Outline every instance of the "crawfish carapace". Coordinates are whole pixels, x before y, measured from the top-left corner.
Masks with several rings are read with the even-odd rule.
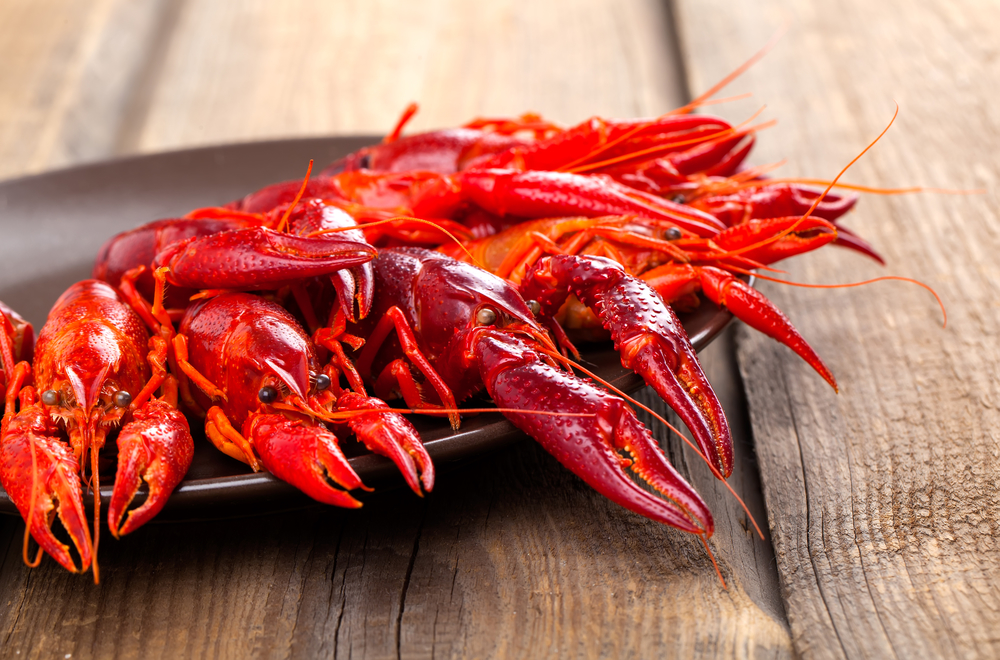
[[[94,547],[97,539],[100,504],[98,454],[110,432],[124,425],[119,435],[119,454],[110,526],[115,535],[133,530],[155,514],[187,471],[193,452],[193,442],[185,419],[167,402],[150,397],[169,378],[165,372],[166,344],[157,338],[151,339],[139,317],[111,286],[94,279],[73,284],[57,301],[39,334],[33,368],[34,385],[22,388],[20,412],[6,411],[2,442],[3,460],[0,471],[4,487],[28,523],[28,529],[42,548],[69,570],[86,570],[94,557],[91,537],[82,516],[81,479],[85,475],[95,499]],[[77,568],[66,545],[59,542],[49,529],[57,513],[78,552],[81,563]],[[142,479],[150,486],[145,503],[131,513],[123,526],[121,521]]]
[[[537,323],[530,309],[511,284],[476,267],[427,250],[404,248],[382,250],[375,262],[376,300],[367,322],[347,329],[368,339],[358,361],[358,368],[376,381],[376,394],[384,398],[397,388],[412,407],[439,405],[449,408],[484,387],[499,407],[518,411],[503,414],[581,478],[605,496],[637,513],[690,532],[711,534],[713,521],[703,501],[673,468],[626,403],[588,381],[559,368],[549,356],[556,348],[545,329]],[[663,499],[638,486],[624,469],[625,465],[660,493]],[[427,402],[420,400],[423,393],[438,400]],[[408,365],[412,363],[420,373],[414,376]],[[624,460],[618,452],[628,452],[630,460]]]
[[[341,451],[337,437],[328,429],[325,422],[345,421],[369,449],[393,459],[416,493],[433,488],[433,468],[414,428],[399,414],[388,411],[385,403],[339,388],[339,373],[320,364],[315,347],[294,318],[280,306],[248,293],[227,293],[193,304],[186,312],[174,341],[178,366],[188,379],[181,384],[187,402],[206,414],[206,435],[222,452],[259,470],[260,466],[319,501],[348,508],[362,505],[346,491],[365,487]]]

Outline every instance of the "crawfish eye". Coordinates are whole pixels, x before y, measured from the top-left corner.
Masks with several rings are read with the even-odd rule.
[[[263,386],[258,393],[258,399],[263,403],[273,403],[278,397],[278,391],[273,386]]]
[[[671,201],[677,204],[683,204],[685,201],[685,196],[682,194],[675,194],[671,199]]]
[[[316,382],[315,380],[317,390],[322,391],[327,389],[332,385],[331,380],[329,376],[325,374],[319,374],[316,378]]]
[[[488,307],[483,307],[477,312],[476,317],[477,324],[486,326],[494,324],[497,319],[497,312]]]
[[[682,236],[682,232],[676,227],[671,227],[665,231],[665,238],[668,240],[679,240]]]
[[[60,400],[60,394],[54,390],[50,389],[43,392],[41,396],[42,401],[45,405],[52,406],[59,404]]]
[[[527,306],[533,315],[537,316],[541,311],[541,307],[539,302],[534,300],[529,300],[525,302]]]
[[[114,405],[120,408],[124,408],[128,407],[132,400],[131,394],[128,391],[122,390],[115,393],[113,401],[114,401]]]
[[[371,157],[369,153],[364,153],[361,157],[358,162],[358,167],[361,169],[370,169],[371,165]]]

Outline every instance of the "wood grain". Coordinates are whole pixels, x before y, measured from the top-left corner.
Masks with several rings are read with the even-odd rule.
[[[524,657],[528,656],[639,657],[791,657],[792,650],[770,544],[750,535],[745,516],[707,470],[656,427],[671,457],[694,482],[715,512],[717,531],[711,545],[730,588],[724,592],[699,541],[625,511],[599,497],[530,441],[444,476],[426,501],[399,490],[370,501],[361,512],[316,509],[250,519],[152,525],[120,543],[105,535],[100,550],[102,584],[65,573],[50,561],[31,571],[21,561],[22,524],[0,523],[0,657],[307,657],[341,655],[373,657]],[[412,129],[460,123],[478,114],[516,114],[532,109],[569,123],[593,114],[631,116],[663,112],[685,100],[667,11],[655,0],[532,3],[524,2],[300,2],[287,4],[165,0],[161,2],[54,6],[49,11],[79,12],[57,30],[23,6],[3,25],[29,24],[43,35],[18,48],[45,71],[23,70],[11,83],[0,77],[0,95],[29,79],[61,100],[5,100],[8,116],[43,128],[10,136],[0,161],[7,175],[113,154],[307,134],[387,131],[410,100],[424,103]],[[759,521],[764,521],[739,388],[727,342],[705,361],[714,381],[728,384],[723,395],[734,422],[739,470],[732,481]]]
[[[1000,378],[998,270],[997,164],[1000,118],[994,101],[1000,80],[995,48],[1000,36],[1000,12],[995,4],[975,2],[679,2],[678,18],[692,88],[702,90],[767,41],[787,21],[788,32],[770,54],[726,92],[753,91],[753,102],[718,110],[743,119],[763,103],[780,125],[761,134],[755,162],[790,161],[783,173],[830,178],[886,126],[898,101],[901,115],[886,137],[849,172],[848,180],[883,187],[918,185],[987,191],[983,194],[956,196],[931,193],[898,197],[866,196],[846,224],[871,240],[888,260],[886,269],[846,251],[827,250],[788,264],[788,279],[816,283],[850,282],[887,274],[916,277],[940,293],[950,317],[945,329],[933,298],[917,286],[889,281],[856,289],[821,291],[765,284],[763,288],[818,349],[841,381],[841,393],[835,396],[805,365],[769,340],[748,332],[740,336],[739,353],[785,600],[797,652],[807,658],[997,657],[1000,653],[1000,602],[997,536],[1000,513],[997,479]]]
[[[660,113],[672,107],[681,93],[668,34],[668,19],[659,3],[647,1],[615,3],[604,0],[537,3],[513,1],[476,3],[448,0],[414,3],[385,0],[364,3],[297,0],[279,5],[261,0],[234,4],[220,0],[183,3],[172,40],[159,56],[157,85],[149,93],[148,109],[126,149],[146,151],[199,144],[323,133],[383,133],[392,128],[406,104],[417,100],[423,108],[413,121],[412,130],[457,125],[477,115],[518,115],[532,109],[559,121],[576,122],[592,114],[627,116]]]
[[[84,3],[61,0],[28,1],[14,0],[0,4],[0,48],[4,57],[0,77],[0,179],[111,156],[116,150],[117,134],[131,103],[131,96],[143,68],[146,51],[167,2],[159,0],[100,0]]]

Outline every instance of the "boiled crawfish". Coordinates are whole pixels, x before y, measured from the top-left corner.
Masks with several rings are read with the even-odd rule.
[[[110,285],[89,279],[71,286],[57,301],[40,331],[32,365],[20,362],[9,384],[0,449],[0,481],[27,522],[27,529],[44,550],[70,571],[85,571],[94,560],[99,530],[100,497],[98,455],[109,433],[118,427],[118,466],[107,522],[116,536],[132,531],[156,515],[186,472],[193,456],[193,442],[186,419],[176,409],[176,387],[165,369],[167,346],[159,337],[150,337],[141,319]],[[80,482],[89,461],[89,485],[94,494],[94,527],[93,538],[85,520]],[[57,514],[79,555],[79,567],[66,546],[53,535],[50,527]],[[121,522],[142,481],[149,485],[149,496]],[[12,401],[16,392],[21,406],[16,415]],[[153,396],[163,387],[161,399]]]
[[[623,400],[560,368],[552,356],[558,357],[557,346],[510,283],[473,266],[431,251],[412,248],[387,248],[373,261],[377,293],[371,315],[364,321],[346,326],[350,333],[368,338],[356,361],[360,372],[375,381],[375,393],[383,399],[398,389],[412,408],[440,405],[448,409],[484,387],[507,417],[596,490],[630,510],[693,533],[711,535],[713,527],[711,515],[701,498],[679,475]],[[692,354],[676,354],[660,345],[659,327],[635,327],[627,317],[615,314],[614,323],[628,336],[626,353],[637,350],[644,355],[632,365],[657,370],[656,358],[647,359],[641,344],[685,374],[699,370]],[[715,431],[726,425],[720,408],[709,406],[688,417],[693,426],[715,425]],[[714,435],[708,443],[715,463],[731,470],[731,456]],[[624,470],[625,465],[667,499],[657,497],[636,485]],[[621,293],[594,280],[588,284],[611,298]],[[670,380],[675,374],[669,368],[655,377]],[[707,413],[711,421],[693,419]],[[707,381],[697,383],[710,391]],[[570,417],[579,413],[592,416]]]
[[[461,260],[474,261],[488,270],[519,284],[534,264],[548,254],[587,254],[611,258],[652,286],[665,301],[682,309],[699,304],[695,293],[702,292],[712,302],[731,311],[740,320],[791,348],[836,389],[836,383],[832,373],[782,312],[761,293],[736,277],[780,260],[822,247],[838,238],[837,228],[828,221],[818,218],[787,217],[745,221],[721,232],[710,239],[685,238],[678,230],[647,219],[624,216],[601,218],[560,218],[527,222],[512,226],[498,234],[462,245],[444,245],[439,250]],[[558,317],[561,325],[569,329],[589,329],[598,324],[576,301],[563,299],[566,304]]]
[[[218,449],[258,470],[261,466],[320,502],[352,508],[362,505],[346,491],[365,487],[342,453],[337,438],[323,423],[346,425],[369,450],[392,459],[416,494],[433,489],[434,469],[414,427],[401,414],[389,410],[383,401],[340,387],[341,368],[354,369],[350,365],[320,364],[313,343],[290,314],[276,304],[251,294],[232,292],[202,300],[188,308],[172,341],[187,405],[205,415],[206,436]]]

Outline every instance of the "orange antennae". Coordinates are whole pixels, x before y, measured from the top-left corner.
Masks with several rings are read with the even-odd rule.
[[[927,193],[955,195],[980,194],[985,194],[986,189],[953,189],[917,186],[897,188],[882,188],[849,183],[835,182],[832,187],[866,193],[884,195],[899,195],[915,193]],[[832,181],[821,179],[785,177],[743,182],[730,189],[735,190],[766,186],[770,184],[797,183],[809,185],[825,186],[830,185]]]
[[[900,281],[914,284],[926,290],[932,294],[940,307],[943,317],[943,327],[947,326],[947,312],[942,300],[937,292],[930,286],[918,280],[902,276],[882,276],[858,282],[839,284],[813,284],[797,282],[770,277],[734,267],[730,270],[765,280],[797,287],[823,289],[834,289],[858,287],[882,281]]]
[[[90,447],[91,467],[92,472],[91,479],[91,485],[94,495],[94,524],[93,539],[92,562],[91,566],[94,578],[94,583],[99,585],[98,549],[100,537],[100,482],[98,464],[98,452],[95,446]]]
[[[807,211],[794,223],[774,236],[754,244],[735,249],[720,255],[714,255],[719,259],[726,258],[739,255],[776,242],[795,231],[803,222],[811,216],[813,212],[848,169],[852,166],[881,139],[893,124],[898,115],[899,107],[897,102],[893,117],[879,135],[873,140],[856,156],[849,162],[827,186],[823,193],[819,195]]]
[[[717,99],[706,100],[701,103],[701,107],[715,105],[719,105],[745,99],[752,98],[753,94],[749,92],[745,93],[723,98]]]
[[[702,105],[719,91],[748,70],[751,66],[764,57],[777,43],[789,28],[787,21],[763,47],[730,73],[708,90],[684,106],[675,110],[670,114],[687,114]]]
[[[23,560],[28,567],[33,568],[37,567],[41,560],[43,550],[40,545],[38,554],[34,562],[29,561],[29,547],[30,531],[35,510],[38,485],[36,447],[34,434],[29,434],[29,444],[31,452],[32,466],[32,483],[31,496],[29,500],[29,513],[27,518],[23,546]]]
[[[717,562],[708,544],[707,539],[704,533],[698,535],[711,561],[719,579],[724,589],[728,591],[728,588]]]
[[[302,184],[296,196],[286,210],[277,226],[276,231],[283,232],[285,231],[292,211],[302,197],[304,193],[310,177],[314,162],[313,159],[310,159],[306,174]]]
[[[575,368],[597,381],[612,391],[651,415],[685,442],[705,463],[716,477],[730,492],[738,502],[752,523],[760,537],[763,541],[764,536],[759,526],[743,500],[728,483],[718,470],[692,441],[664,418],[651,409],[591,371],[561,354],[543,349],[543,352],[558,360]]]
[[[315,236],[336,233],[356,229],[363,229],[367,227],[372,227],[385,224],[393,224],[400,220],[404,220],[428,225],[437,229],[443,233],[455,243],[470,259],[475,265],[486,270],[484,266],[476,258],[465,246],[459,238],[442,226],[432,221],[411,216],[397,216],[388,219],[366,222],[356,227],[345,227],[320,230],[309,235],[310,237]]]
[[[412,101],[405,109],[392,132],[383,139],[383,144],[388,144],[398,140],[404,127],[417,112],[419,108],[418,104]]]
[[[539,411],[520,409],[502,408],[395,408],[387,406],[383,408],[370,408],[354,410],[331,411],[321,417],[330,421],[348,419],[371,414],[377,414],[389,412],[434,415],[457,413],[477,414],[502,413],[535,414],[543,416],[551,416],[585,418],[591,418],[596,417],[596,413],[567,413],[552,411]],[[275,407],[296,410],[292,407],[279,404],[271,404]]]

